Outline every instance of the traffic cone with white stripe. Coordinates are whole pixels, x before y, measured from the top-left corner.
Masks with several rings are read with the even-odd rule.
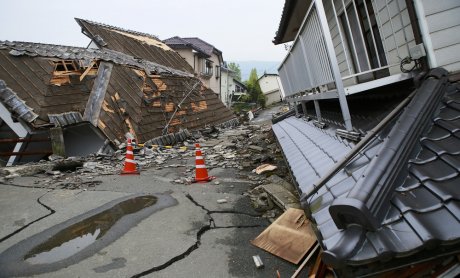
[[[126,156],[123,170],[121,171],[120,175],[138,175],[140,174],[138,170],[136,168],[136,161],[134,160],[134,156],[132,144],[132,139],[127,139],[127,145]]]
[[[197,143],[195,144],[196,150],[196,175],[194,180],[193,181],[194,183],[198,182],[199,183],[203,183],[208,182],[216,178],[213,176],[208,176],[208,171],[207,171],[200,147],[201,146]]]

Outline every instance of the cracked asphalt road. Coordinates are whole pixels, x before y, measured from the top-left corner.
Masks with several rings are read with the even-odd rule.
[[[270,224],[266,219],[262,218],[251,208],[248,197],[241,195],[245,191],[255,186],[243,176],[248,174],[236,169],[215,168],[210,171],[210,175],[216,176],[219,184],[212,183],[187,185],[172,183],[173,179],[184,177],[185,167],[150,169],[143,170],[140,176],[103,175],[94,179],[102,182],[87,190],[73,190],[40,188],[35,182],[38,178],[30,177],[13,179],[12,184],[0,183],[0,219],[2,223],[0,230],[0,253],[17,243],[30,237],[48,228],[116,199],[138,193],[169,193],[179,204],[154,213],[139,223],[118,239],[93,255],[67,267],[51,272],[36,275],[35,277],[276,277],[277,269],[283,277],[288,277],[296,270],[295,266],[251,245],[250,240],[254,238]],[[252,255],[260,255],[266,267],[257,270],[252,259]],[[194,157],[189,157],[185,164],[194,166]],[[218,204],[216,200],[226,198],[228,203]],[[168,164],[182,164],[178,161],[168,161]]]

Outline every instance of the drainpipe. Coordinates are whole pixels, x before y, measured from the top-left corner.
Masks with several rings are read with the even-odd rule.
[[[421,34],[424,43],[425,49],[427,53],[429,66],[431,68],[435,68],[438,66],[435,55],[431,38],[429,31],[428,24],[426,20],[426,17],[423,5],[422,0],[414,0],[413,5],[414,3],[414,8],[417,16]]]
[[[193,57],[194,61],[193,62],[193,68],[195,74],[196,71],[196,55],[194,52]]]
[[[417,19],[416,11],[414,5],[413,0],[405,0],[409,16],[412,29],[414,35],[415,43],[419,44],[423,43],[423,41],[420,27],[418,23],[418,17]],[[427,72],[428,72],[429,69],[426,57],[422,57],[420,60],[422,68],[422,71]]]

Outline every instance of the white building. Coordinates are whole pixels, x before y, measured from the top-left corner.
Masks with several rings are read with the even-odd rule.
[[[280,84],[281,84],[280,79],[278,74],[269,74],[265,73],[265,74],[261,76],[258,80],[259,85],[266,99],[266,104],[267,106],[272,104],[275,103],[282,101],[282,90]]]

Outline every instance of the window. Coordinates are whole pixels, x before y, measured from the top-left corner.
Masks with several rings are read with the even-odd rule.
[[[217,80],[220,76],[220,66],[217,66],[216,64],[215,69],[215,76]]]
[[[387,62],[374,11],[370,0],[354,0],[355,6],[351,1],[346,10],[346,14],[343,12],[340,17],[341,24],[344,31],[347,45],[352,58],[352,65],[356,73],[375,69],[386,66]],[[382,70],[368,76],[362,76],[359,81],[367,81],[362,79],[373,79],[389,75],[388,70]]]
[[[202,72],[202,75],[209,77],[213,75],[213,65],[212,61],[208,60],[204,60]]]

